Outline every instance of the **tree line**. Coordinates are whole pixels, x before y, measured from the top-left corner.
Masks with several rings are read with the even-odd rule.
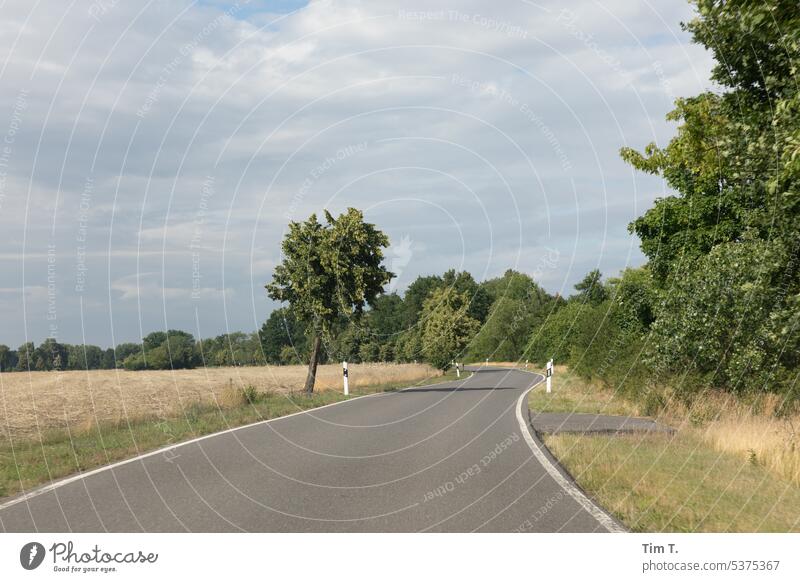
[[[637,169],[663,178],[675,194],[660,199],[628,228],[639,237],[648,262],[645,268],[628,270],[603,284],[599,273],[586,280],[582,300],[569,303],[535,332],[530,350],[538,360],[552,353],[588,377],[598,377],[616,388],[657,400],[658,386],[670,385],[689,403],[697,392],[714,387],[740,396],[771,392],[783,395],[784,410],[790,410],[800,399],[800,96],[797,73],[800,62],[800,14],[794,1],[730,2],[695,0],[698,15],[683,27],[715,57],[712,79],[720,89],[677,100],[667,119],[678,123],[677,134],[663,149],[651,142],[642,152],[623,147],[621,157]]]
[[[155,331],[144,337],[141,343],[122,342],[115,347],[105,349],[95,345],[61,343],[50,337],[37,346],[32,342],[27,342],[15,350],[0,344],[0,372],[19,371],[87,370],[120,368],[130,370],[159,369],[184,369],[202,366],[258,365],[266,363],[262,355],[261,337],[259,332],[249,333],[235,332],[197,341],[191,333],[179,330]]]
[[[469,272],[450,270],[441,275],[419,276],[404,293],[378,294],[361,315],[349,317],[339,314],[320,338],[319,362],[403,362],[426,361],[446,370],[455,357],[516,359],[522,356],[526,342],[521,334],[505,336],[510,324],[528,332],[536,322],[543,321],[558,302],[527,275],[510,269],[501,277],[478,283]],[[145,336],[140,343],[127,342],[105,349],[95,345],[61,343],[50,337],[38,345],[28,341],[15,350],[0,344],[0,371],[37,371],[115,369],[139,370],[152,369],[183,369],[205,366],[284,365],[307,364],[313,344],[313,325],[298,318],[290,307],[274,309],[259,330],[251,333],[235,332],[196,341],[191,333],[179,330],[156,331]]]

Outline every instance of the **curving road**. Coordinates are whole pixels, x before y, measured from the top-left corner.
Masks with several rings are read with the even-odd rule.
[[[338,404],[213,435],[72,478],[0,504],[0,531],[111,531],[115,532],[232,531],[514,531],[577,532],[618,531],[622,529],[603,511],[591,502],[553,465],[528,426],[526,391],[542,380],[541,375],[496,368],[475,371],[473,375],[460,381],[358,398]]]

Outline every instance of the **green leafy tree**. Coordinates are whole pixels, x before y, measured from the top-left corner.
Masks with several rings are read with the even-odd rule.
[[[429,276],[421,276],[411,283],[404,294],[402,310],[403,312],[403,328],[408,331],[415,326],[420,319],[423,307],[425,301],[435,289],[443,288],[444,283],[441,277],[434,275]]]
[[[480,327],[480,322],[469,314],[470,298],[466,293],[459,293],[452,286],[440,289],[436,289],[424,303],[420,343],[423,354],[429,363],[439,369],[444,370],[450,367],[452,361],[461,355]]]
[[[137,371],[144,370],[148,368],[144,358],[143,353],[139,352],[141,353],[128,355],[122,362],[122,366],[127,370],[132,371]]]
[[[602,274],[597,268],[591,271],[578,283],[573,287],[579,292],[578,296],[583,300],[593,305],[601,303],[607,299],[608,295],[602,280]]]
[[[621,156],[638,169],[663,177],[677,195],[659,199],[653,208],[631,224],[631,230],[639,236],[656,278],[663,282],[672,271],[677,275],[692,268],[694,259],[709,252],[717,244],[737,241],[746,229],[762,238],[798,239],[798,183],[800,160],[800,106],[798,99],[797,68],[800,61],[800,14],[796,2],[769,0],[763,2],[696,0],[699,16],[684,26],[697,42],[709,49],[717,60],[711,79],[728,89],[721,94],[709,93],[678,100],[668,119],[680,122],[677,135],[663,150],[650,143],[642,154],[624,147]]]
[[[520,358],[524,350],[533,327],[534,313],[532,306],[518,299],[505,298],[497,301],[493,306],[486,323],[481,327],[471,347],[470,352],[477,359],[487,357],[496,361],[514,361]]]
[[[157,331],[147,334],[142,340],[142,347],[145,352],[158,348],[167,339],[168,333],[164,331]]]
[[[750,372],[750,387],[766,385],[789,389],[792,370],[796,369],[796,341],[795,305],[800,299],[800,96],[797,75],[800,58],[800,12],[795,1],[695,0],[698,16],[685,26],[695,41],[709,49],[717,60],[711,77],[723,90],[677,100],[667,119],[678,122],[677,135],[662,149],[651,143],[641,153],[623,147],[621,156],[637,169],[662,177],[675,194],[657,200],[654,206],[629,226],[638,235],[656,285],[658,301],[652,328],[654,335],[654,363],[660,376],[690,367],[701,373],[704,383],[740,391],[736,368]]]
[[[347,320],[342,320],[337,325],[332,328],[332,332],[328,334],[322,354],[325,354],[330,360],[356,362],[360,361],[361,346],[371,340],[369,332],[362,327],[361,322],[351,326]]]
[[[797,381],[787,371],[797,366],[800,349],[800,313],[798,295],[786,295],[784,283],[791,275],[786,272],[786,250],[780,242],[746,239],[741,242],[718,245],[707,255],[700,260],[697,268],[678,281],[662,296],[653,325],[652,350],[653,365],[660,370],[691,370],[707,379],[706,383],[736,392],[748,389],[769,390],[787,389]]]
[[[480,284],[493,302],[488,317],[475,338],[470,350],[472,357],[480,359],[487,357],[500,361],[518,360],[525,352],[532,330],[542,322],[551,308],[552,298],[527,275],[513,270],[507,270],[502,277],[490,280]]]
[[[416,327],[404,331],[398,337],[394,349],[394,356],[396,360],[403,362],[411,362],[415,360],[423,358],[421,339],[421,330]]]
[[[649,267],[629,268],[623,271],[620,277],[609,280],[609,294],[614,306],[613,317],[621,329],[641,335],[649,329],[655,317],[654,313],[658,299],[655,286]]]
[[[101,368],[106,369],[114,369],[116,366],[115,356],[115,352],[113,348],[108,348],[103,352]]]
[[[361,361],[390,361],[394,359],[395,347],[403,330],[404,315],[403,306],[403,299],[395,293],[377,296],[369,310],[364,315],[359,326],[360,344],[358,348],[358,356]]]
[[[199,362],[199,357],[193,337],[189,333],[170,330],[165,340],[157,347],[148,351],[146,355],[146,363],[148,369],[185,369],[194,368]]]
[[[358,354],[360,362],[376,362],[380,360],[380,344],[375,341],[366,341],[360,345]]]
[[[361,211],[351,208],[336,218],[326,211],[326,224],[321,224],[313,214],[304,223],[292,222],[282,244],[284,259],[275,269],[272,282],[266,286],[269,297],[275,300],[288,303],[296,318],[309,327],[312,335],[308,374],[305,384],[306,392],[313,391],[323,335],[330,335],[340,317],[360,316],[366,305],[371,303],[393,276],[382,264],[383,249],[389,246],[388,237],[373,225],[365,222]]]
[[[306,327],[298,320],[289,308],[281,308],[273,311],[260,329],[259,333],[263,354],[267,362],[278,365],[282,360],[281,355],[284,347],[289,347],[295,350],[299,356],[304,357],[307,351]]]
[[[502,276],[482,282],[480,285],[484,290],[492,304],[501,299],[507,298],[538,303],[544,303],[548,302],[552,299],[529,275],[508,268]]]
[[[526,352],[530,359],[542,365],[551,358],[561,363],[572,361],[573,348],[575,344],[580,322],[593,307],[582,302],[576,301],[568,301],[560,306],[555,312],[549,315],[541,325],[535,328],[531,335]]]
[[[73,370],[86,370],[99,369],[103,367],[103,359],[104,353],[102,349],[97,346],[91,345],[75,344],[77,345],[67,344],[66,346],[68,354],[68,369]]]
[[[7,346],[0,344],[0,372],[5,372],[13,370],[16,366],[16,353]]]
[[[391,340],[394,336],[402,331],[404,323],[403,300],[395,293],[377,296],[371,309],[367,313],[365,317],[366,321],[366,325],[372,334],[376,335],[379,341]]]
[[[116,346],[113,353],[114,359],[113,361],[117,363],[111,366],[116,366],[121,367],[123,364],[129,357],[137,355],[142,355],[143,347],[141,344],[131,343],[123,343]],[[161,344],[157,344],[155,347]]]
[[[214,365],[223,366],[238,366],[264,364],[264,358],[261,352],[261,342],[259,334],[247,334],[243,332],[233,332],[219,336],[211,341],[202,342],[208,345],[203,348],[204,357]]]
[[[58,370],[62,370],[67,368],[68,360],[68,350],[66,345],[59,343],[55,338],[48,338],[34,350],[34,368],[39,371]]]
[[[395,361],[396,355],[396,342],[384,342],[380,345],[379,356],[380,361],[386,362],[390,362]]]
[[[297,352],[292,346],[287,345],[282,347],[280,357],[279,363],[282,365],[298,365],[302,363],[300,358]]]
[[[469,298],[469,315],[481,323],[485,321],[492,303],[492,299],[483,287],[478,284],[470,273],[466,271],[458,272],[452,269],[444,274],[442,278],[444,287],[451,288],[457,293],[464,295]]]

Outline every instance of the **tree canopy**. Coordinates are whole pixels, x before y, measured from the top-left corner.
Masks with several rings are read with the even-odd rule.
[[[280,302],[286,302],[297,319],[311,328],[313,337],[309,363],[309,371],[305,387],[306,391],[313,391],[322,338],[332,334],[341,317],[360,316],[367,304],[372,303],[393,276],[383,265],[383,249],[389,245],[388,237],[372,224],[364,222],[362,211],[351,208],[335,219],[326,209],[324,226],[313,213],[305,222],[292,222],[282,244],[283,260],[275,269],[272,282],[266,286],[269,297]]]

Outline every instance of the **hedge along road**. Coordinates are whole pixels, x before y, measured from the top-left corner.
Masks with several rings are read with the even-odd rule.
[[[208,436],[47,486],[0,505],[0,529],[8,532],[269,531],[301,532],[372,531],[499,531],[589,532],[622,531],[619,525],[575,487],[553,463],[528,426],[526,396],[529,389],[542,381],[542,375],[491,367],[458,381],[368,396]]]

